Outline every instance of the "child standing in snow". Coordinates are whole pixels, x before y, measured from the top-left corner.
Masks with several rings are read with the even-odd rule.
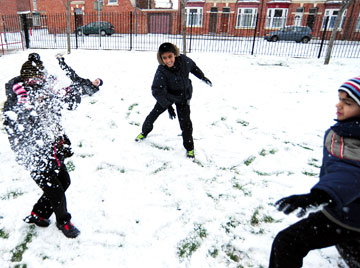
[[[272,247],[269,268],[295,268],[302,267],[304,257],[312,250],[336,245],[341,253],[346,253],[345,260],[353,259],[359,263],[359,248],[353,245],[359,245],[360,237],[360,76],[346,81],[339,89],[339,101],[337,105],[337,123],[325,132],[322,166],[320,172],[320,180],[311,190],[309,194],[294,195],[281,199],[275,203],[279,211],[289,214],[297,209],[301,209],[297,216],[302,217],[308,208],[324,205],[322,210],[311,214],[306,218],[281,231],[275,238]]]
[[[70,142],[64,133],[61,123],[61,111],[65,105],[69,109],[74,109],[81,99],[81,91],[76,88],[72,90],[64,89],[59,92],[54,91],[52,78],[46,75],[38,54],[34,53],[29,55],[29,60],[22,65],[20,77],[11,80],[7,85],[7,100],[4,105],[4,123],[12,149],[16,154],[17,162],[29,170],[32,178],[44,192],[33,208],[31,214],[24,219],[26,223],[32,223],[42,227],[47,227],[50,223],[49,219],[53,212],[56,217],[56,225],[67,238],[76,238],[80,232],[71,222],[71,216],[67,209],[65,193],[70,184],[70,177],[65,166],[64,159],[72,155],[70,147]],[[9,92],[11,85],[14,93]]]
[[[194,144],[192,134],[193,129],[190,117],[190,102],[193,90],[191,81],[188,76],[190,72],[210,86],[212,86],[211,82],[198,67],[193,60],[184,55],[179,53],[179,50],[176,45],[169,43],[162,43],[158,49],[157,58],[160,65],[158,67],[152,85],[152,94],[157,101],[153,109],[144,121],[142,128],[142,132],[136,137],[135,141],[142,141],[152,131],[154,122],[164,111],[168,110],[170,119],[176,118],[176,114],[171,105],[175,103],[183,139],[183,144],[187,152],[187,157],[194,158]]]

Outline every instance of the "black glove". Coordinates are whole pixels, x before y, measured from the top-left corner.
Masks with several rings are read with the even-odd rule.
[[[72,156],[74,154],[72,151],[71,147],[71,143],[67,135],[65,133],[64,135],[57,138],[56,141],[56,148],[60,154],[61,153],[64,157],[64,158],[68,158]]]
[[[172,106],[170,105],[168,108],[169,118],[172,120],[176,118],[176,114]]]
[[[204,77],[202,80],[203,81],[208,85],[211,87],[212,87],[212,83],[208,78]]]
[[[297,215],[297,217],[301,217],[305,215],[308,208],[312,206],[318,206],[321,204],[326,203],[330,203],[331,199],[328,195],[328,194],[322,191],[312,191],[311,193],[302,195],[294,195],[287,197],[281,199],[276,202],[275,205],[279,211],[283,211],[285,214],[289,214],[295,210],[299,208],[301,208],[300,212]]]

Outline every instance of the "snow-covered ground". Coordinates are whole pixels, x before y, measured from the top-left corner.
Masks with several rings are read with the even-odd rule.
[[[318,179],[323,133],[334,122],[338,88],[344,81],[359,74],[360,64],[359,59],[332,59],[329,65],[323,65],[323,60],[268,57],[239,56],[227,54],[194,53],[188,54],[199,66],[213,83],[212,89],[192,75],[194,90],[191,106],[196,155],[196,162],[186,159],[177,119],[171,121],[166,113],[159,118],[152,133],[140,144],[133,140],[141,130],[141,124],[155,103],[150,88],[157,65],[156,52],[135,52],[74,50],[65,60],[82,76],[92,79],[99,77],[105,81],[101,91],[91,97],[84,97],[77,111],[64,111],[63,122],[67,133],[71,139],[75,155],[67,162],[73,182],[67,192],[68,208],[73,217],[72,221],[82,232],[77,239],[67,239],[55,226],[53,216],[49,228],[33,228],[21,221],[30,211],[41,192],[25,170],[15,162],[4,128],[0,126],[0,267],[54,268],[103,267],[124,267],[128,268],[151,267],[161,268],[176,267],[267,267],[272,241],[279,231],[298,220],[295,215],[287,216],[275,210],[273,203],[280,198],[295,193],[306,193]],[[49,72],[58,75],[59,86],[67,85],[69,81],[59,67],[54,56],[60,50],[32,50],[0,56],[0,103],[5,100],[4,83],[18,74],[29,53],[38,52]],[[311,252],[304,260],[304,267],[345,267],[334,247]]]

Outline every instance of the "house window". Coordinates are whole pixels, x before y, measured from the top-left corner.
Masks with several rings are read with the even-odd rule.
[[[322,28],[324,29],[326,25],[325,25],[327,18],[329,18],[327,28],[328,30],[332,30],[334,26],[336,18],[339,12],[339,10],[337,9],[326,9],[324,15],[324,19]],[[345,18],[347,11],[346,9],[343,13],[341,21],[338,29],[341,29],[343,26]]]
[[[360,13],[359,16],[357,20],[356,29],[358,31],[360,31]]]
[[[186,22],[187,27],[191,27],[192,26],[197,27],[201,27],[202,26],[203,8],[201,7],[192,7],[190,8],[186,8]]]
[[[118,4],[118,0],[108,0],[108,4],[110,5],[114,5]]]
[[[303,17],[304,9],[303,7],[300,7],[296,8],[296,11],[294,21],[294,25],[296,26],[300,26],[302,25],[302,21]]]
[[[236,27],[248,27],[253,28],[256,26],[256,22],[257,8],[239,8],[238,11],[237,19],[236,23]]]
[[[40,13],[33,13],[33,26],[41,26],[41,24]]]
[[[33,10],[36,11],[37,9],[37,0],[33,0]]]
[[[266,25],[267,28],[280,28],[284,26],[285,24],[288,12],[288,9],[270,8],[269,8],[267,12],[267,16]]]

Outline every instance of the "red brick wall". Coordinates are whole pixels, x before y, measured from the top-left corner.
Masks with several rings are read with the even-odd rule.
[[[17,9],[16,2],[14,1],[4,0],[0,0],[0,15],[6,15],[15,14],[17,13]]]
[[[18,11],[20,12],[29,11],[31,10],[30,5],[30,0],[16,0],[17,10]],[[9,1],[7,2],[11,2],[13,1]]]

